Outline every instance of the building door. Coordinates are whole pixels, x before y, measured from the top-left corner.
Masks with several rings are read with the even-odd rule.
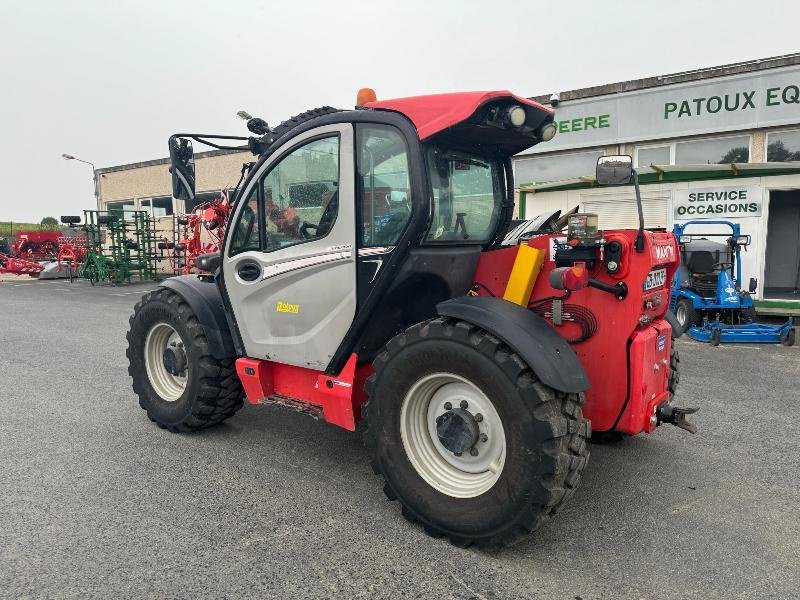
[[[770,199],[767,238],[766,243],[766,261],[764,291],[764,298],[781,298],[800,299],[800,190],[770,191]]]

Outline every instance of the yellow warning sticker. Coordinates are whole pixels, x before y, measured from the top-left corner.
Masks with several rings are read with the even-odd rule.
[[[278,312],[295,314],[299,314],[300,308],[300,304],[295,304],[279,301],[278,300],[276,307],[276,311]]]

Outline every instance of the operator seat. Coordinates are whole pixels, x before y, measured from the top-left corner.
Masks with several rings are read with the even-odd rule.
[[[719,265],[718,260],[710,250],[696,250],[692,252],[688,262],[688,268],[692,277],[693,286],[700,295],[713,295],[716,291],[717,286]]]

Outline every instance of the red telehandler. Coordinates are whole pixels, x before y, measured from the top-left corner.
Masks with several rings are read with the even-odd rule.
[[[191,139],[220,148],[248,146],[258,157],[238,186],[221,252],[198,257],[197,266],[212,275],[174,277],[143,297],[131,317],[127,353],[133,387],[150,419],[171,432],[186,432],[214,425],[233,415],[244,403],[274,403],[298,410],[352,431],[361,420],[372,467],[384,479],[386,496],[401,503],[403,516],[458,545],[506,546],[533,530],[571,498],[587,465],[590,430],[628,435],[653,432],[663,422],[693,430],[684,410],[671,405],[679,365],[667,316],[670,282],[678,265],[677,243],[670,232],[644,230],[636,176],[629,156],[605,157],[598,162],[597,179],[600,184],[635,184],[640,223],[638,230],[597,231],[596,215],[571,214],[568,229],[502,244],[515,206],[511,156],[555,135],[552,110],[506,91],[459,93],[377,101],[372,90],[362,90],[356,110],[314,109],[270,129],[261,118],[247,121],[253,138],[176,134],[169,141],[175,197],[194,196],[194,167]],[[241,145],[223,146],[224,138]]]

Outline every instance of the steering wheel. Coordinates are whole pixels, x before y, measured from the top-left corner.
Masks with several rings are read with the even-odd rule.
[[[305,239],[309,239],[315,236],[317,231],[319,230],[319,226],[312,223],[306,221],[302,221],[302,223],[299,229],[301,234]],[[309,233],[309,229],[314,229],[314,234]]]

